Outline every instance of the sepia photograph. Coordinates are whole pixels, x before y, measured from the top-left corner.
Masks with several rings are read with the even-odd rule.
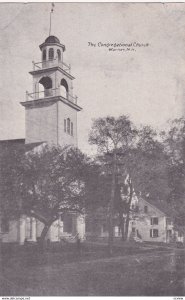
[[[0,298],[10,300],[20,296],[25,300],[35,297],[95,296],[148,297],[166,296],[181,300],[185,295],[185,3],[85,2],[0,2]]]

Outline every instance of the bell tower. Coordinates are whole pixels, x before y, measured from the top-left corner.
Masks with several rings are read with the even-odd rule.
[[[37,63],[33,62],[33,70],[29,72],[33,78],[33,92],[31,93],[26,92],[26,101],[21,103],[25,108],[26,138],[26,143],[41,142],[46,142],[50,144],[63,146],[68,145],[72,145],[77,146],[77,112],[81,110],[81,108],[77,103],[77,97],[73,95],[73,80],[75,79],[71,74],[71,70],[70,66],[63,62],[63,56],[65,49],[65,45],[61,44],[58,38],[54,36],[49,36],[40,46],[42,61]]]

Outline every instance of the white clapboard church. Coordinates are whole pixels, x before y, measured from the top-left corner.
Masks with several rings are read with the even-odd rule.
[[[63,146],[68,145],[77,146],[77,113],[82,109],[77,103],[77,98],[73,94],[73,82],[74,78],[71,72],[70,65],[64,64],[63,55],[66,48],[57,37],[51,35],[39,46],[41,53],[41,62],[37,63],[33,62],[33,70],[29,72],[33,78],[33,89],[32,93],[26,92],[26,101],[21,103],[25,108],[25,123],[26,130],[25,139],[0,141],[0,145],[7,144],[11,146],[11,144],[24,144],[26,151],[32,151],[37,147],[41,147],[45,143],[52,145],[58,145]],[[4,242],[17,242],[22,245],[25,240],[30,241],[36,241],[41,233],[43,226],[38,220],[23,215],[20,220],[12,222],[1,219],[1,237]],[[85,227],[84,216],[77,214],[69,214],[63,221],[57,220],[51,227],[47,235],[47,239],[51,241],[59,241],[63,238],[71,239],[78,233],[83,240],[85,233]]]

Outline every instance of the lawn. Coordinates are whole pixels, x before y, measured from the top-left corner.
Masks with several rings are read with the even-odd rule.
[[[184,286],[184,280],[185,276],[184,267],[184,250],[160,249],[145,249],[140,245],[127,245],[115,248],[113,257],[109,257],[106,245],[101,245],[85,244],[80,254],[75,245],[51,246],[43,254],[34,246],[22,247],[18,246],[10,249],[2,249],[1,255],[0,296],[9,295],[18,296],[22,295],[29,296],[135,296],[183,296],[185,291]]]

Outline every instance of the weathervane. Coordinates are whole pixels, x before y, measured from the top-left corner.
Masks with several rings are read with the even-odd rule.
[[[51,5],[50,18],[50,22],[49,33],[49,37],[51,33],[51,16],[54,10],[54,6],[55,6],[53,2]]]

